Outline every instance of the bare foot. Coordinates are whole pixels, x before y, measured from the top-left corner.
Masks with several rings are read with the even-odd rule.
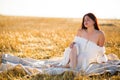
[[[70,66],[71,65],[67,64],[63,66],[61,67],[63,68],[70,68]]]

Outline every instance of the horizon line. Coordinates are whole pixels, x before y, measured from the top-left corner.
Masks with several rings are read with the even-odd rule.
[[[71,18],[78,19],[82,19],[84,17],[66,17],[54,16],[42,16],[38,15],[40,16],[36,15],[15,15],[5,14],[1,14],[0,12],[0,16],[4,16],[13,17],[32,17],[36,18],[34,17],[39,18]],[[120,18],[113,18],[111,17],[107,18],[103,17],[105,18],[101,17],[97,17],[96,15],[97,19],[115,19],[120,20]]]

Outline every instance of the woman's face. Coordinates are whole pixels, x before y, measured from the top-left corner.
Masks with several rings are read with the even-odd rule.
[[[86,28],[90,27],[94,27],[94,23],[95,23],[89,16],[85,16],[84,21],[84,25]]]

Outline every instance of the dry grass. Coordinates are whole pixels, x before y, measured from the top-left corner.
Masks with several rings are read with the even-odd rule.
[[[64,49],[71,43],[75,35],[77,30],[80,28],[81,24],[81,19],[76,19],[68,18],[70,19],[56,18],[42,18],[22,17],[16,17],[0,16],[0,54],[9,53],[9,54],[13,54],[20,57],[30,57],[36,59],[49,59],[49,58],[62,56],[63,54]],[[120,79],[119,74],[120,76],[119,72],[116,76],[111,76],[107,74],[106,74],[99,76],[90,77],[80,76],[75,77],[72,72],[66,72],[60,75],[52,76],[44,74],[42,75],[27,76],[25,72],[23,71],[20,72],[19,68],[16,69],[10,70],[1,74],[0,75],[0,79],[9,80],[18,80],[16,79],[23,80],[67,80],[73,80],[73,78],[76,80],[80,80],[82,79],[87,80],[92,79],[90,80],[101,79],[109,79],[111,80]],[[119,37],[120,31],[120,20],[114,20],[100,19],[98,20],[100,28],[103,30],[106,36],[106,44],[105,42],[106,50],[106,54],[113,53],[115,53],[120,59],[120,35]]]

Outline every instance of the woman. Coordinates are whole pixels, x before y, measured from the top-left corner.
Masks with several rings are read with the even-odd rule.
[[[105,54],[104,55],[105,50],[104,46],[105,38],[104,33],[101,31],[100,30],[97,23],[97,19],[93,13],[88,13],[84,15],[82,23],[82,28],[78,30],[77,35],[75,37],[74,41],[71,43],[70,48],[67,48],[64,53],[64,59],[61,63],[61,66],[64,67],[69,67],[74,69],[78,68],[83,71],[85,71],[89,65],[90,64],[94,62],[103,63],[103,62],[107,62],[107,58]]]

